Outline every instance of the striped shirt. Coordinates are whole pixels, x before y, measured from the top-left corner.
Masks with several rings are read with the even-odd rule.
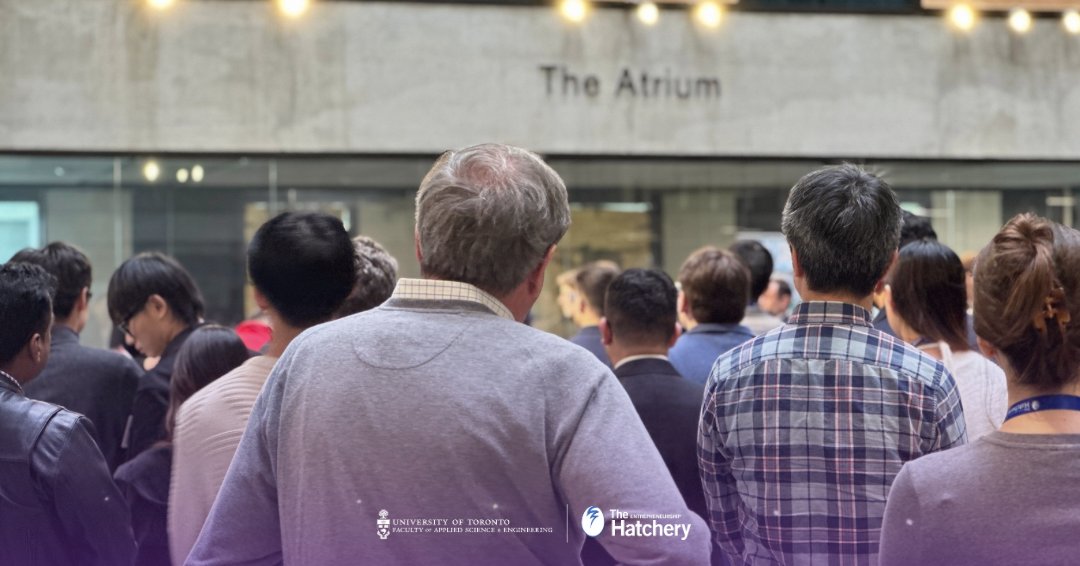
[[[875,564],[887,492],[904,462],[965,442],[965,425],[956,384],[940,362],[871,327],[870,313],[859,306],[844,303],[806,302],[795,310],[788,325],[748,342],[719,357],[707,383],[698,439],[699,462],[712,526],[721,547],[738,564]]]

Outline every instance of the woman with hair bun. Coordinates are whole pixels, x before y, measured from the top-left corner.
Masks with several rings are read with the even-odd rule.
[[[966,315],[966,273],[960,258],[948,247],[934,240],[918,240],[908,244],[901,249],[885,290],[885,306],[889,323],[900,338],[942,362],[955,379],[961,398],[969,442],[995,430],[1002,424],[1007,408],[1006,378],[1001,368],[979,353],[972,350],[967,338]]]
[[[968,445],[926,456],[905,464],[891,488],[882,527],[880,562],[882,566],[905,564],[1076,564],[1080,523],[1080,377],[1080,232],[1027,213],[1011,219],[979,255],[975,270],[975,325],[981,348],[1005,370],[1010,407],[1001,428]]]

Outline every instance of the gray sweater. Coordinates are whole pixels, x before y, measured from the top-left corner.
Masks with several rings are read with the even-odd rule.
[[[995,431],[968,445],[925,456],[905,464],[890,490],[884,519],[879,557],[881,566],[980,566],[1030,564],[1047,565],[1077,565],[1080,545],[1080,435],[1040,435],[1007,433]]]
[[[586,351],[559,338],[497,316],[475,302],[395,299],[380,308],[310,329],[292,343],[268,379],[209,518],[187,563],[204,564],[412,564],[576,564],[584,538],[582,516],[590,506],[600,507],[609,522],[599,540],[617,560],[629,564],[708,564],[710,548],[706,524],[688,509],[622,387],[607,368]],[[658,523],[689,524],[689,536],[613,536],[609,509],[636,514],[679,515]]]

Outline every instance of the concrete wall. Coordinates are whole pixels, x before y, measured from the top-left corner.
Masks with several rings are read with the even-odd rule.
[[[1074,159],[1080,152],[1080,65],[1080,40],[1063,33],[1055,20],[1038,20],[1028,36],[1012,36],[1000,21],[986,21],[969,36],[953,34],[938,17],[734,13],[717,32],[696,29],[684,12],[665,12],[659,26],[646,30],[625,10],[598,10],[582,28],[567,25],[549,8],[426,5],[392,2],[322,2],[299,21],[283,21],[267,2],[182,2],[163,14],[129,0],[0,0],[0,150],[306,152],[431,152],[481,141],[505,141],[551,153],[758,156],[844,156],[926,158]],[[639,82],[642,71],[662,78],[658,91],[643,92]],[[690,98],[680,99],[678,78],[691,78]],[[631,80],[618,89],[624,68]]]

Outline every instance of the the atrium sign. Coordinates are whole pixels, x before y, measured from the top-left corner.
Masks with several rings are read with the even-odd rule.
[[[607,84],[598,74],[573,72],[563,65],[549,64],[538,67],[544,83],[545,92],[548,98],[597,98],[603,96],[611,96],[616,99],[671,100],[691,100],[710,101],[719,100],[721,95],[721,83],[719,77],[677,75],[667,68],[660,71],[634,69],[625,66]]]

